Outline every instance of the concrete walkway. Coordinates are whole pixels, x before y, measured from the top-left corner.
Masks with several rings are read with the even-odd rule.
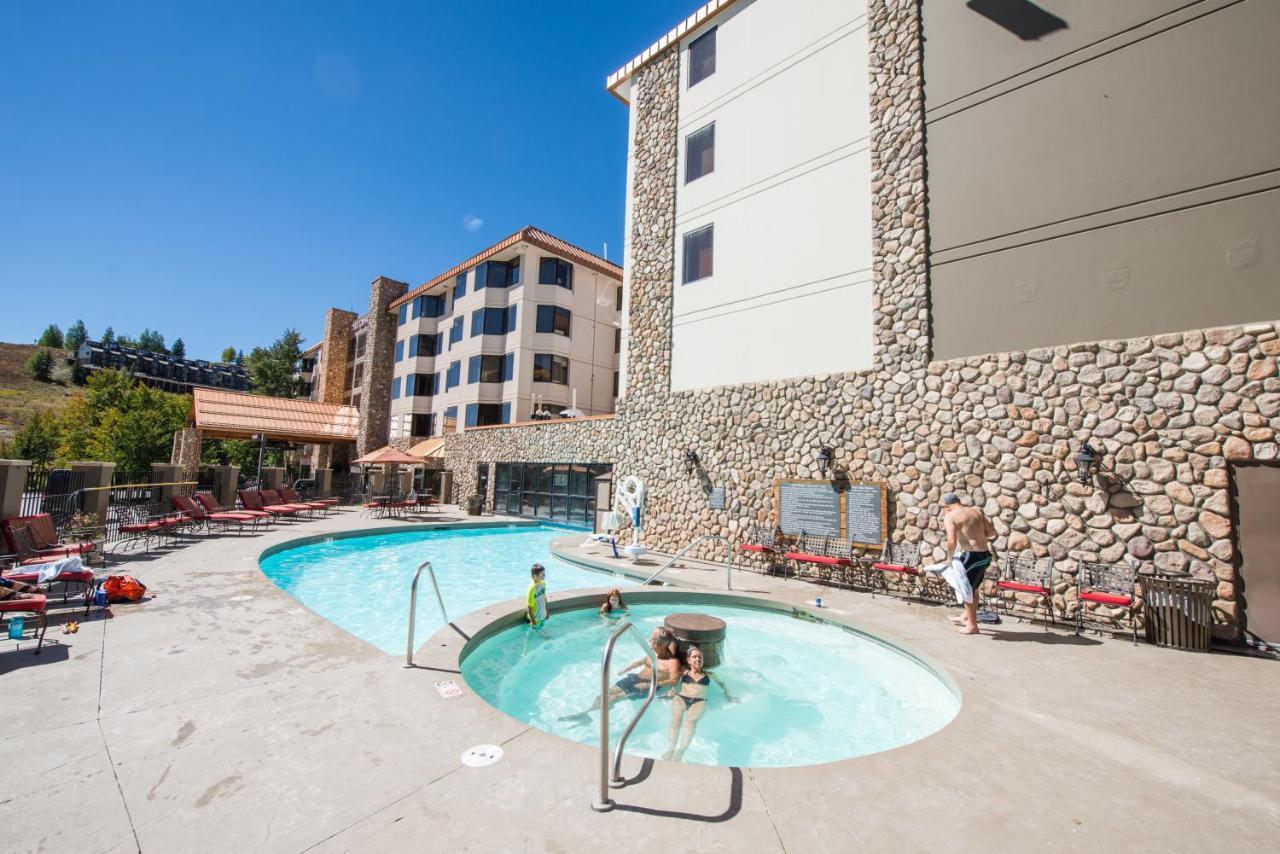
[[[307,534],[403,524],[365,520],[347,512],[253,537],[211,539],[126,568],[146,582],[155,597],[63,636],[55,626],[40,657],[8,640],[0,650],[0,708],[8,725],[0,738],[2,849],[83,852],[503,850],[724,851],[1271,851],[1280,835],[1280,723],[1280,666],[1272,662],[1219,654],[1194,655],[1007,623],[977,637],[958,637],[947,623],[951,610],[847,592],[820,591],[830,605],[870,631],[897,639],[941,662],[961,688],[964,706],[950,727],[909,747],[846,762],[792,769],[734,769],[629,761],[626,770],[645,779],[616,793],[620,809],[603,815],[589,810],[597,773],[597,751],[529,728],[474,697],[452,668],[464,640],[449,628],[424,643],[413,670],[316,616],[264,579],[256,558],[269,545]],[[821,588],[744,574],[734,586],[801,604]],[[459,762],[464,749],[486,743],[502,745],[506,756],[494,766],[470,769]],[[673,575],[682,583],[722,588],[724,575],[691,567]],[[456,621],[467,632],[503,614],[501,606]],[[433,686],[450,677],[463,685],[463,696],[444,699]]]

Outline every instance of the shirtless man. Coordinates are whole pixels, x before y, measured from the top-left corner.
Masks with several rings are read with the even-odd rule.
[[[990,520],[977,508],[961,506],[958,496],[953,492],[947,492],[942,498],[944,521],[947,540],[946,547],[948,556],[955,555],[957,548],[963,550],[960,557],[973,593],[971,601],[964,604],[964,614],[959,630],[961,634],[978,634],[977,615],[978,592],[987,568],[993,562],[990,541],[998,534]]]
[[[606,701],[611,705],[624,698],[633,699],[643,699],[648,695],[652,672],[648,656],[633,662],[618,673],[623,677],[610,688]],[[664,626],[657,626],[650,635],[650,644],[658,661],[658,687],[674,684],[680,674],[680,661],[677,655],[677,646],[674,638]],[[563,716],[559,720],[574,721],[586,721],[589,712],[601,707],[602,699],[598,697],[591,707],[579,713]],[[630,672],[639,667],[642,671],[638,674]]]

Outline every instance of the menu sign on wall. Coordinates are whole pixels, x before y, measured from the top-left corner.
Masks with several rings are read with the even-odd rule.
[[[857,483],[845,481],[807,480],[781,480],[775,481],[775,501],[779,528],[784,535],[798,536],[803,534],[847,539],[858,545],[881,547],[888,535],[887,485],[882,483]]]

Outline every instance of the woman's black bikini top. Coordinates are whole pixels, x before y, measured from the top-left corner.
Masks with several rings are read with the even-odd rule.
[[[699,679],[694,679],[687,673],[682,675],[681,680],[682,683],[689,683],[703,685],[708,685],[710,680],[708,675],[704,673],[704,675]]]

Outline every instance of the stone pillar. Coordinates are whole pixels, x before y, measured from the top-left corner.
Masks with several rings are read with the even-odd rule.
[[[93,524],[97,526],[105,526],[107,518],[113,474],[116,467],[115,463],[91,461],[79,461],[70,463],[70,468],[73,473],[83,473],[82,487],[84,490],[81,508],[82,513],[93,516],[96,520]]]
[[[443,504],[453,504],[453,475],[451,471],[443,471],[440,476],[439,483],[439,502]]]
[[[176,463],[152,463],[152,483],[167,484],[152,490],[152,498],[154,511],[162,514],[174,512],[171,500],[173,496],[183,494],[182,487],[171,485],[184,479],[183,471]]]
[[[212,467],[213,479],[213,494],[220,505],[225,508],[236,508],[239,475],[240,467],[231,465],[220,465]]]
[[[358,317],[355,313],[331,307],[327,313],[318,376],[313,376],[313,383],[317,383],[317,391],[313,399],[321,403],[341,405],[344,398],[346,371],[350,365],[349,354],[353,326]]]
[[[280,489],[284,481],[285,469],[281,467],[268,467],[264,466],[261,470],[260,483],[260,489],[276,490]]]
[[[10,518],[21,515],[21,507],[22,497],[31,463],[25,460],[0,460],[0,519]]]
[[[195,479],[198,471],[201,447],[201,436],[199,431],[194,428],[188,427],[175,431],[171,456],[171,463],[179,465],[186,479]]]
[[[404,283],[380,276],[371,283],[369,311],[365,319],[366,351],[367,355],[360,392],[361,403],[357,436],[357,453],[363,455],[386,445],[389,439],[390,401],[390,390],[394,365],[393,357],[397,326],[397,317],[390,307],[391,302],[406,293],[408,286]]]
[[[332,490],[332,471],[326,467],[318,469],[314,472],[314,477],[316,484],[315,495],[319,497],[330,497]]]

